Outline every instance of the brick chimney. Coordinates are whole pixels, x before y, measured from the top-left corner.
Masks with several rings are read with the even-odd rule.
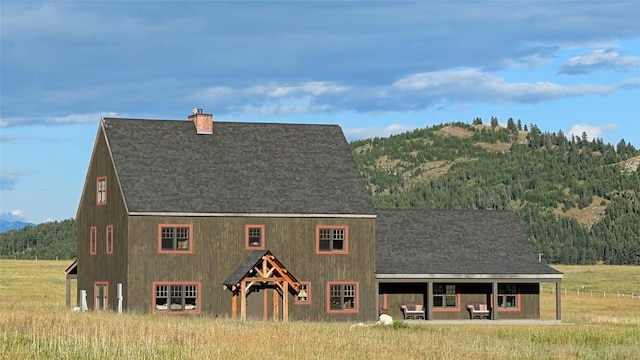
[[[187,118],[190,120],[192,120],[195,126],[197,134],[213,134],[213,114],[204,114],[202,109],[194,108],[192,112],[194,113]]]

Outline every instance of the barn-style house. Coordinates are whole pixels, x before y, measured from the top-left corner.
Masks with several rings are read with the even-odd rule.
[[[89,309],[152,312],[159,315],[194,314],[225,316],[244,319],[367,321],[376,319],[382,311],[401,318],[400,304],[422,305],[424,320],[470,318],[473,314],[467,304],[485,304],[488,319],[539,319],[540,282],[553,282],[559,290],[562,274],[539,261],[514,214],[508,212],[375,209],[340,126],[333,125],[285,124],[214,121],[213,116],[195,108],[187,120],[160,120],[101,118],[78,210],[78,259],[67,271],[77,280],[78,294],[85,292]],[[557,291],[556,316],[560,320],[560,299]]]

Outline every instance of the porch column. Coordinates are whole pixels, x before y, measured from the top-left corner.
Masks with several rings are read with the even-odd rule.
[[[375,282],[375,295],[376,293],[375,299],[376,319],[379,319],[380,315],[380,300],[379,302],[380,295],[380,291],[379,282],[377,279]]]
[[[492,284],[492,300],[491,319],[494,320],[498,320],[498,284],[495,280]]]
[[[66,280],[66,307],[69,308],[70,306],[70,295],[71,281],[69,277],[67,277]]]
[[[232,301],[231,305],[232,313],[232,318],[235,319],[237,318],[237,298],[238,296],[236,292],[234,292],[232,296]]]
[[[288,287],[288,283],[285,281],[283,281],[283,287],[282,291],[283,295],[283,322],[288,322],[288,298],[289,294]]]
[[[561,283],[560,281],[556,281],[556,320],[561,320]]]
[[[246,291],[246,281],[243,279],[241,282],[240,301],[241,301],[240,306],[241,316],[241,320],[244,321],[246,320],[246,298],[247,300]]]
[[[427,309],[426,316],[426,320],[432,320],[433,318],[433,289],[432,282],[427,282],[427,298],[425,302],[426,307]]]

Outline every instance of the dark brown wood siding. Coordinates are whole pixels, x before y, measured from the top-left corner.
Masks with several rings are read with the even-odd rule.
[[[127,240],[128,218],[121,192],[112,163],[104,135],[100,128],[98,133],[88,170],[77,214],[78,234],[77,244],[78,258],[78,291],[87,290],[87,304],[91,310],[94,305],[94,282],[106,282],[108,286],[108,307],[113,310],[117,309],[116,289],[118,283],[123,283],[123,289],[127,289]],[[107,200],[106,205],[96,205],[97,179],[100,177],[107,177]],[[97,255],[90,255],[89,245],[90,229],[95,225],[97,232]],[[113,225],[113,254],[106,254],[106,229],[108,225]],[[125,292],[123,306],[126,310],[128,297]]]
[[[210,217],[131,216],[129,222],[130,245],[128,293],[130,310],[146,312],[152,311],[152,283],[160,281],[197,281],[202,283],[202,313],[230,317],[232,292],[223,289],[223,282],[250,253],[245,248],[245,225],[265,225],[265,248],[271,251],[298,280],[311,282],[311,305],[295,305],[293,294],[289,295],[289,319],[326,320],[350,321],[355,320],[373,320],[377,317],[374,273],[375,265],[375,219],[370,218]],[[192,242],[193,254],[158,254],[158,224],[189,224],[193,226]],[[347,281],[357,283],[359,287],[358,312],[354,314],[329,314],[326,309],[327,293],[327,281]],[[316,229],[317,225],[348,226],[348,254],[316,254]]]

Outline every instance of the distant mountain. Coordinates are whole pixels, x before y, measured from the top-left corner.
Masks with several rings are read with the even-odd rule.
[[[0,233],[11,230],[16,230],[21,229],[27,226],[33,226],[36,224],[14,220],[8,220],[0,219]]]

